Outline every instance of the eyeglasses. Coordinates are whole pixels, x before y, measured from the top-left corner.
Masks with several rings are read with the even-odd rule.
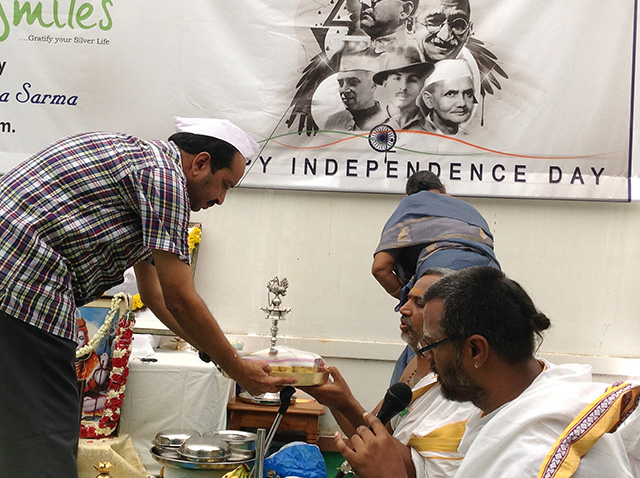
[[[445,338],[437,341],[431,344],[429,344],[419,349],[417,352],[422,356],[427,352],[437,347],[446,343],[447,343],[453,339],[453,337],[447,337]]]
[[[426,27],[430,34],[434,34],[438,33],[446,23],[455,35],[462,35],[469,29],[469,22],[463,18],[459,17],[452,19],[448,19],[443,15],[436,15],[428,18],[425,23],[416,21]]]

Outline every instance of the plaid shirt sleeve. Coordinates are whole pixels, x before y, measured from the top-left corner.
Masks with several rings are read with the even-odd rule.
[[[186,187],[178,187],[184,180],[175,170],[164,168],[145,168],[137,172],[135,179],[138,183],[137,194],[138,192],[137,204],[140,209],[144,246],[176,254],[182,261],[189,263],[188,231],[189,205]]]

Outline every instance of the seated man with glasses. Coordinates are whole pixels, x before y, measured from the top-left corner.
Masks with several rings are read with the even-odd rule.
[[[567,477],[637,477],[637,436],[630,432],[639,420],[637,407],[640,396],[640,384],[624,383],[611,386],[592,382],[590,366],[574,364],[555,366],[534,356],[542,332],[550,327],[550,320],[537,310],[533,302],[521,286],[496,269],[480,266],[456,272],[441,279],[425,293],[424,338],[427,344],[419,350],[433,361],[432,370],[437,373],[442,395],[451,400],[473,403],[479,409],[468,421],[458,451],[465,455],[454,477],[459,478]],[[365,424],[351,440],[352,450],[341,437],[336,437],[337,448],[349,462],[359,478],[378,477],[382,468],[386,478],[407,477],[401,456],[393,451],[392,442],[386,430],[375,417],[368,415]]]
[[[432,361],[428,353],[424,357],[416,356],[410,361],[399,380],[412,387],[412,401],[405,412],[392,419],[388,426],[393,436],[393,445],[402,457],[405,471],[409,477],[443,478],[453,476],[463,457],[456,451],[467,419],[478,410],[470,403],[457,403],[446,399],[441,395],[435,375],[431,371]],[[363,417],[364,409],[353,395],[346,381],[335,367],[328,367],[333,379],[324,384],[303,389],[328,408],[345,434],[352,436],[358,426],[366,425]],[[401,314],[401,336],[414,351],[420,348],[423,324],[423,295],[428,288],[453,271],[446,269],[434,268],[428,270],[418,279],[408,295],[408,299],[399,310]],[[377,413],[380,408],[380,403],[372,413]]]

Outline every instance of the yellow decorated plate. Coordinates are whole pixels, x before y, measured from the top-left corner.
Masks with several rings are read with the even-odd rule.
[[[310,386],[317,385],[325,383],[328,379],[328,372],[312,372],[308,373],[298,372],[287,372],[273,371],[269,375],[276,377],[294,377],[299,381],[292,386]]]

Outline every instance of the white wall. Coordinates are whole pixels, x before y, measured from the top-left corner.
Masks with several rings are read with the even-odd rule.
[[[231,191],[224,204],[193,216],[204,225],[196,275],[196,286],[229,337],[245,342],[245,351],[267,348],[270,324],[259,307],[267,307],[267,282],[275,276],[288,278],[290,285],[282,306],[292,307],[286,321],[280,323],[280,344],[318,353],[341,370],[365,408],[371,408],[384,395],[395,359],[403,347],[399,337],[399,315],[393,311],[396,301],[385,293],[370,274],[371,259],[383,225],[402,197],[398,195],[387,195],[241,189]],[[640,203],[601,203],[565,201],[465,198],[483,214],[495,235],[496,253],[507,275],[520,282],[553,323],[541,349],[545,357],[557,362],[590,362],[602,381],[621,377],[640,377],[640,313]],[[321,421],[322,433],[330,433],[334,422],[327,416]]]

